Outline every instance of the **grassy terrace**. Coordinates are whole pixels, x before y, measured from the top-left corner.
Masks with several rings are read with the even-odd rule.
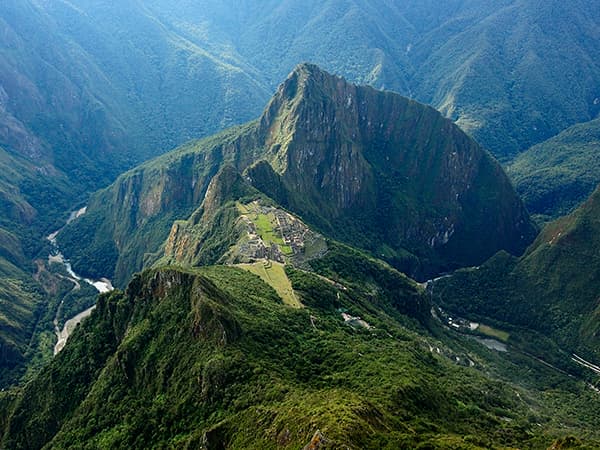
[[[289,280],[285,271],[284,265],[279,263],[265,260],[250,264],[240,264],[239,267],[257,275],[273,288],[281,298],[284,303],[295,308],[300,308],[302,305],[294,293],[290,280]]]
[[[508,332],[496,329],[487,325],[480,324],[477,331],[485,335],[499,340],[503,342],[508,342],[510,334]]]
[[[274,244],[278,245],[282,253],[287,256],[291,256],[293,252],[292,248],[288,245],[286,245],[280,233],[278,233],[275,229],[277,225],[277,220],[274,214],[271,212],[267,214],[262,213],[260,207],[255,203],[251,203],[246,205],[238,204],[238,208],[241,213],[247,216],[255,224],[257,233],[267,246]]]

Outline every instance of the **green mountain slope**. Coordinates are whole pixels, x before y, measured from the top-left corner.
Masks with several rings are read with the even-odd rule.
[[[4,228],[15,234],[21,242],[26,256],[30,258],[35,257],[43,245],[42,237],[58,228],[64,219],[64,213],[75,200],[76,196],[72,183],[63,175],[55,171],[47,172],[32,162],[18,155],[12,154],[0,147],[0,212],[0,227]]]
[[[543,219],[554,219],[567,214],[589,197],[600,181],[600,164],[598,156],[600,149],[600,118],[592,121],[576,125],[543,143],[533,147],[516,158],[507,168],[509,174],[514,181],[518,192],[522,197],[530,212],[538,215]]]
[[[116,147],[123,144],[125,124],[130,122],[129,111],[119,104],[120,94],[86,53],[73,42],[64,37],[57,23],[32,2],[7,1],[0,6],[0,18],[4,32],[2,33],[0,81],[2,85],[1,127],[0,144],[9,151],[27,158],[39,167],[42,173],[50,175],[58,171],[66,172],[73,178],[79,178],[72,186],[77,190],[96,188],[106,183],[123,168],[129,157]]]
[[[16,236],[0,227],[0,386],[5,386],[19,374],[26,360],[26,354],[41,310],[45,300],[45,294],[39,285],[31,278],[31,274],[20,268],[27,265],[20,242]]]
[[[42,3],[8,1],[1,4],[0,15],[3,22],[2,80],[2,143],[5,147],[58,169],[76,180],[76,187],[96,188],[106,184],[125,168],[194,137],[210,134],[223,126],[249,119],[266,99],[267,93],[238,67],[197,46],[171,31],[137,2],[121,2],[118,7],[90,2],[60,2]]]
[[[65,178],[57,174],[44,174],[32,163],[17,155],[12,155],[0,148],[0,233],[0,386],[5,387],[16,381],[23,373],[26,363],[32,359],[33,337],[37,325],[49,301],[48,296],[34,275],[41,270],[42,265],[37,266],[31,261],[48,249],[42,237],[56,227],[62,215],[59,211],[68,207],[65,199],[70,198],[69,185]]]
[[[233,1],[205,2],[201,10],[189,2],[173,7],[172,2],[153,0],[148,7],[192,41],[234,55],[256,69],[272,87],[300,61],[311,61],[352,81],[391,89],[436,107],[459,124],[499,158],[507,159],[577,123],[594,119],[600,110],[596,99],[600,97],[597,87],[600,80],[598,24],[600,20],[594,0],[579,0],[567,3],[556,0],[541,2],[533,0],[477,1],[470,0],[424,1],[309,0],[301,3],[266,0],[242,4]]]
[[[418,334],[419,326],[398,315],[379,293],[374,295],[358,283],[341,287],[305,272],[290,271],[292,281],[306,308],[297,309],[283,305],[276,293],[254,275],[229,267],[208,267],[192,273],[163,268],[135,276],[125,293],[118,292],[100,297],[97,310],[83,323],[53,363],[16,397],[2,399],[10,412],[2,444],[8,448],[169,448],[301,448],[314,438],[324,448],[414,448],[420,444],[429,448],[504,448],[508,446],[548,447],[556,437],[574,433],[581,436],[583,422],[571,415],[568,426],[560,425],[565,413],[550,407],[550,396],[486,377],[480,369],[459,366],[455,355],[489,365],[478,346],[451,348],[433,338]],[[578,384],[569,382],[579,399],[563,397],[573,407],[593,406],[598,402]],[[365,325],[345,324],[338,308],[362,317]],[[420,294],[406,281],[398,295],[418,301]],[[597,437],[593,432],[586,437],[591,446]]]
[[[522,258],[517,259],[499,255],[477,270],[458,271],[454,276],[435,282],[436,297],[452,311],[461,314],[486,316],[504,322],[535,330],[555,340],[568,352],[576,352],[596,360],[600,357],[598,335],[600,323],[598,319],[599,271],[598,258],[600,211],[600,190],[596,189],[589,200],[571,214],[555,221],[546,226]]]
[[[326,235],[383,256],[400,269],[419,277],[454,267],[480,263],[501,248],[519,254],[536,233],[525,210],[500,166],[471,139],[434,110],[395,94],[352,85],[311,65],[300,65],[282,85],[258,121],[188,145],[124,174],[109,188],[99,193],[91,200],[88,213],[59,236],[61,244],[81,274],[110,276],[123,286],[131,273],[161,257],[161,248],[175,219],[186,219],[200,206],[212,178],[223,164],[232,165],[251,185],[294,213]]]
[[[557,134],[568,126],[594,119],[599,111],[597,80],[600,75],[598,35],[599,12],[595,1],[581,0],[567,3],[556,0],[542,2],[531,0],[497,1],[493,10],[488,10],[475,21],[471,20],[473,10],[484,11],[483,2],[462,2],[460,13],[425,38],[415,49],[423,63],[419,66],[417,98],[430,102],[468,131],[480,142],[501,158],[509,157]]]

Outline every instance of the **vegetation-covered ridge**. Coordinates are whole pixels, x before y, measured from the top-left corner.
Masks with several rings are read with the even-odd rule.
[[[485,376],[479,365],[491,364],[480,347],[449,341],[447,345],[432,337],[424,337],[422,327],[399,313],[389,301],[390,295],[417,302],[423,295],[408,280],[374,291],[362,282],[354,283],[337,274],[338,285],[310,273],[289,269],[289,276],[305,307],[300,309],[287,306],[259,277],[232,267],[217,266],[185,271],[165,268],[148,271],[134,277],[126,291],[100,296],[97,309],[76,331],[63,350],[44,371],[18,393],[0,396],[0,407],[5,411],[3,447],[16,449],[61,448],[196,448],[302,448],[319,430],[329,448],[414,448],[422,444],[430,448],[502,448],[520,446],[545,449],[557,438],[575,434],[583,439],[582,420],[551,408],[552,397]],[[567,401],[580,406],[594,400],[581,384],[569,382],[579,397]],[[476,361],[471,368],[456,363],[460,359]],[[597,435],[586,433],[585,440],[593,446]],[[337,267],[329,265],[327,270],[332,277]],[[356,318],[345,322],[343,313]]]
[[[442,279],[435,283],[436,299],[453,311],[462,315],[491,317],[496,320],[539,332],[553,339],[566,350],[565,358],[570,360],[570,354],[575,352],[596,362],[600,358],[598,332],[600,326],[598,304],[600,280],[600,267],[598,257],[600,246],[600,191],[598,187],[588,200],[571,214],[548,224],[520,259],[498,254],[479,269],[459,271],[451,277]]]
[[[237,183],[231,189],[239,195],[266,195],[278,205],[297,215],[307,224],[324,235],[367,250],[413,276],[422,277],[465,265],[478,264],[501,248],[519,254],[533,238],[536,231],[505,174],[492,157],[459,129],[433,109],[388,92],[353,85],[310,64],[304,64],[297,67],[280,87],[259,120],[183,147],[122,175],[112,186],[94,196],[85,215],[58,238],[80,273],[113,278],[122,286],[131,273],[153,263],[162,256],[163,246],[174,220],[190,218],[196,224],[202,216],[211,180],[225,165],[238,174],[222,178]]]
[[[558,135],[528,150],[515,159],[507,168],[509,174],[514,181],[517,189],[529,211],[545,221],[552,220],[569,213],[586,200],[600,182],[600,160],[598,156],[600,149],[600,118],[589,122],[578,124],[564,131]]]

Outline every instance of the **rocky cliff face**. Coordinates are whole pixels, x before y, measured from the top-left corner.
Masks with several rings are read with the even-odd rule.
[[[164,257],[160,262],[166,264],[186,265],[190,266],[223,262],[222,258],[228,251],[245,233],[245,226],[240,221],[240,213],[234,201],[247,196],[255,196],[259,193],[246,182],[233,166],[225,165],[212,179],[207,189],[206,194],[201,206],[191,215],[189,219],[176,221],[172,226],[164,247]]]
[[[403,269],[418,276],[460,265],[478,264],[502,247],[519,254],[533,238],[535,231],[525,210],[499,165],[480,147],[457,127],[433,109],[389,92],[381,92],[365,86],[356,86],[307,64],[298,67],[281,86],[262,116],[261,127],[266,137],[267,159],[285,187],[286,195],[270,192],[269,186],[260,186],[288,207],[302,214],[337,238],[366,247],[379,255],[386,254]],[[401,249],[406,249],[423,261],[416,266],[402,262]]]
[[[561,218],[547,225],[521,258],[511,258],[506,255],[499,255],[489,261],[478,270],[459,271],[451,277],[440,281],[435,287],[437,292],[445,292],[440,298],[450,310],[458,314],[484,316],[539,332],[557,342],[563,350],[584,355],[593,360],[599,358],[600,309],[598,302],[600,295],[600,266],[597,255],[600,251],[600,188],[597,188],[588,201],[570,215]]]
[[[131,274],[157,259],[162,254],[160,250],[174,221],[178,219],[187,219],[202,203],[210,182],[223,164],[230,164],[235,167],[243,168],[256,158],[261,148],[254,122],[245,126],[234,128],[209,138],[189,144],[123,174],[110,187],[95,194],[90,201],[88,212],[59,236],[60,243],[82,274],[113,277],[118,285],[125,286]],[[116,249],[113,259],[96,262],[90,255],[100,252],[107,247]]]
[[[86,221],[96,220],[101,223],[96,239],[112,240],[118,250],[116,280],[122,285],[131,273],[160,256],[160,249],[174,220],[188,218],[202,203],[212,178],[223,164],[229,164],[252,185],[326,235],[373,252],[413,276],[423,277],[459,266],[478,264],[500,249],[518,253],[534,238],[535,230],[525,210],[499,165],[471,139],[436,111],[395,94],[353,85],[310,64],[297,67],[279,89],[258,121],[184,147],[123,175],[112,187],[93,198]],[[63,245],[67,251],[74,250],[65,239]]]

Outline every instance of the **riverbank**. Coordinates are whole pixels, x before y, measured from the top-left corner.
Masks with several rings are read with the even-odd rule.
[[[111,281],[105,278],[94,280],[82,277],[75,273],[69,261],[60,251],[56,238],[63,228],[62,228],[47,236],[47,240],[52,244],[52,250],[48,258],[48,265],[53,263],[63,265],[67,273],[67,278],[71,280],[74,284],[74,290],[80,286],[80,282],[86,283],[92,286],[100,293],[105,293],[114,290]],[[55,333],[57,337],[57,341],[54,348],[54,355],[58,354],[63,348],[76,326],[92,313],[95,305],[80,312],[66,321],[62,329],[58,329],[60,306],[57,310],[54,321]],[[87,206],[81,209],[71,212],[66,224],[70,223],[87,212]]]

